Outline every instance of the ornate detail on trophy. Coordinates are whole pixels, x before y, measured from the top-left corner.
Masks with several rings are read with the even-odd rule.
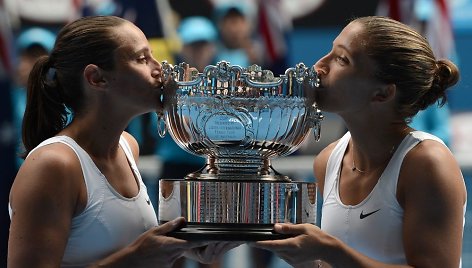
[[[164,77],[172,76],[176,80],[178,85],[175,104],[166,111],[165,118],[168,131],[179,146],[191,153],[207,157],[207,165],[199,171],[189,174],[186,178],[195,179],[245,180],[255,179],[260,180],[291,181],[288,177],[278,173],[270,166],[270,158],[288,155],[296,150],[313,127],[317,141],[320,136],[321,121],[323,117],[315,102],[315,88],[319,86],[319,79],[314,68],[308,68],[302,63],[286,70],[285,74],[277,77],[269,70],[263,70],[259,65],[253,65],[246,68],[231,65],[223,60],[215,66],[210,64],[201,73],[184,62],[174,66],[163,62]]]
[[[180,147],[191,153],[206,157],[207,163],[202,169],[189,174],[183,180],[178,178],[161,179],[160,184],[172,187],[172,197],[159,195],[159,222],[166,222],[178,216],[186,217],[188,226],[169,235],[186,239],[250,241],[283,238],[287,236],[272,232],[273,224],[277,222],[306,223],[316,224],[316,182],[296,182],[287,176],[278,173],[270,164],[270,158],[285,156],[295,151],[313,128],[317,141],[320,137],[320,128],[323,117],[315,102],[315,90],[320,81],[315,70],[300,63],[278,76],[256,64],[245,68],[222,61],[215,65],[206,66],[201,73],[184,62],[174,66],[164,62],[162,66],[165,80],[170,76],[177,82],[178,87],[174,100],[166,110],[164,116],[168,132]]]

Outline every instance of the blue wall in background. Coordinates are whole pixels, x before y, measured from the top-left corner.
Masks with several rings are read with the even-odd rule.
[[[463,29],[461,30],[457,30],[455,33],[456,48],[458,57],[458,63],[461,73],[461,77],[459,83],[454,88],[451,92],[449,100],[450,106],[453,112],[470,111],[472,110],[472,40],[472,29],[467,30]]]
[[[292,66],[299,62],[304,62],[307,66],[314,64],[320,58],[326,54],[331,50],[332,43],[342,28],[333,28],[319,29],[307,28],[305,29],[296,29],[291,32],[289,44],[290,44],[289,65]]]

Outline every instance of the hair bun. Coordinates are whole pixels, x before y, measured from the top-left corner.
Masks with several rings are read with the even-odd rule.
[[[433,82],[430,89],[426,93],[423,97],[423,101],[421,102],[420,109],[424,109],[428,106],[438,101],[440,106],[444,105],[447,101],[447,97],[446,90],[457,83],[459,79],[459,71],[455,64],[450,61],[446,59],[441,59],[436,61],[436,69]]]
[[[436,62],[437,67],[437,71],[433,85],[436,84],[440,87],[446,89],[454,85],[458,82],[459,78],[459,72],[455,64],[454,64],[450,61],[446,59],[441,59]]]

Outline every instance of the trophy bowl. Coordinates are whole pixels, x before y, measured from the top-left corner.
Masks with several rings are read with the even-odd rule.
[[[319,79],[315,70],[300,63],[286,70],[285,74],[275,77],[272,72],[255,65],[244,68],[224,61],[206,67],[202,73],[185,63],[174,66],[163,62],[164,78],[172,77],[177,83],[177,91],[169,106],[165,110],[165,114],[159,118],[159,134],[164,136],[166,129],[180,147],[189,152],[206,158],[206,163],[200,170],[190,173],[185,178],[160,179],[159,221],[164,222],[183,215],[189,223],[187,227],[172,234],[189,239],[246,240],[271,239],[282,236],[272,232],[273,224],[279,222],[301,223],[305,222],[316,223],[316,183],[296,182],[289,177],[276,171],[270,163],[270,158],[286,156],[296,151],[313,128],[315,139],[319,141],[322,115],[315,102],[315,88],[319,86]]]

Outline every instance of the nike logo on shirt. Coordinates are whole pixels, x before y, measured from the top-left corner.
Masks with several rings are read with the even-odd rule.
[[[381,209],[378,209],[369,213],[364,214],[363,210],[360,215],[360,219],[363,219],[379,211]]]
[[[146,199],[147,204],[150,205],[150,200],[148,199]]]

